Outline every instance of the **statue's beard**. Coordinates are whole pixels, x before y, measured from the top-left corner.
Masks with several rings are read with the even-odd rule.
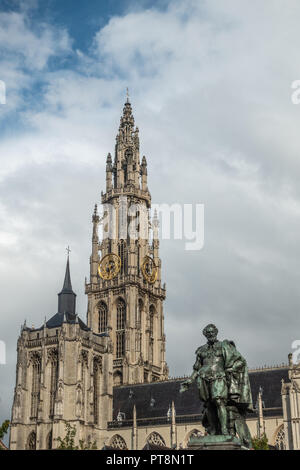
[[[217,341],[217,337],[215,335],[214,337],[208,338],[208,342],[211,343],[213,343]]]

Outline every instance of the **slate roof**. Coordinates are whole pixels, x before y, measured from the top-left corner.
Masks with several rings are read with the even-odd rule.
[[[91,331],[91,329],[80,319],[78,315],[73,314],[69,313],[61,314],[62,313],[57,313],[46,322],[46,326],[49,328],[55,328],[59,327],[65,322],[73,324],[77,323],[76,322],[76,317],[77,315],[77,320],[79,325],[82,330],[87,331]],[[101,333],[94,333],[93,331],[93,335],[100,337],[109,337],[109,334],[107,332]],[[43,327],[39,328],[42,329]]]
[[[249,375],[251,387],[253,402],[254,406],[255,406],[260,385],[263,389],[262,399],[266,408],[282,408],[281,393],[281,382],[283,378],[286,383],[288,380],[288,367],[281,367],[283,368],[265,369],[254,371],[250,371]]]
[[[119,411],[125,414],[125,420],[132,420],[133,405],[136,405],[137,419],[155,420],[160,417],[165,419],[172,402],[174,401],[177,419],[181,415],[202,415],[203,405],[199,400],[196,384],[192,384],[187,392],[179,394],[180,384],[185,378],[179,378],[161,382],[133,385],[114,387],[113,392],[113,418],[115,421]],[[282,415],[281,390],[281,379],[288,380],[288,367],[265,369],[249,372],[250,382],[254,407],[256,403],[259,387],[263,387],[263,400],[265,409],[264,412],[266,416]]]
[[[119,411],[123,412],[128,420],[132,419],[132,414],[133,406],[136,405],[137,415],[138,419],[165,417],[172,402],[174,402],[177,415],[192,414],[201,414],[203,406],[199,400],[197,395],[198,393],[196,384],[192,384],[188,391],[182,394],[179,393],[180,385],[183,379],[152,383],[115,387],[113,388],[113,417],[115,420]]]
[[[76,322],[76,315],[72,313],[64,313],[66,314],[61,313],[57,313],[46,322],[46,326],[49,328],[54,328],[59,327],[65,322],[73,324],[77,323]],[[83,321],[77,316],[77,320],[82,330],[89,331],[89,329]]]

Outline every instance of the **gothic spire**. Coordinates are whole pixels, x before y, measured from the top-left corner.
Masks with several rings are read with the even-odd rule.
[[[120,127],[123,128],[127,127],[127,126],[133,129],[134,125],[134,117],[133,117],[131,104],[128,99],[127,100],[124,105],[123,110],[123,115],[121,116],[120,123]]]
[[[126,100],[123,109],[123,113],[120,119],[119,133],[117,137],[117,141],[119,139],[123,140],[124,138],[127,143],[132,140],[134,129],[134,125],[135,123],[132,111],[132,107],[129,98],[128,88],[127,87]]]
[[[76,298],[76,294],[73,292],[72,287],[70,274],[69,255],[70,249],[69,251],[69,247],[67,250],[68,252],[66,268],[64,282],[62,290],[58,295],[58,313],[63,313],[65,312],[75,314]]]
[[[127,97],[123,109],[123,113],[121,116],[119,130],[116,139],[114,165],[108,156],[106,172],[107,193],[112,187],[121,189],[125,186],[140,188],[140,167],[139,144],[139,129],[135,126],[135,122],[132,111],[132,107],[127,93]]]

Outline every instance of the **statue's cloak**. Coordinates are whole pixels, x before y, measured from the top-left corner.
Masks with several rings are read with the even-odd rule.
[[[225,339],[222,343],[222,348],[225,366],[225,370],[228,386],[229,396],[228,398],[232,403],[249,411],[253,411],[253,407],[251,389],[247,365],[246,361],[232,343]],[[228,371],[228,369],[232,369],[232,371]]]

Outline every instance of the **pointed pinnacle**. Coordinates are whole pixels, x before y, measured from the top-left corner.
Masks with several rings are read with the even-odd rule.
[[[99,221],[98,208],[96,203],[95,205],[93,215],[92,220],[94,223],[98,223]]]
[[[72,291],[72,287],[70,274],[69,259],[69,253],[68,256],[66,268],[64,281],[62,293],[64,290],[71,291]]]

